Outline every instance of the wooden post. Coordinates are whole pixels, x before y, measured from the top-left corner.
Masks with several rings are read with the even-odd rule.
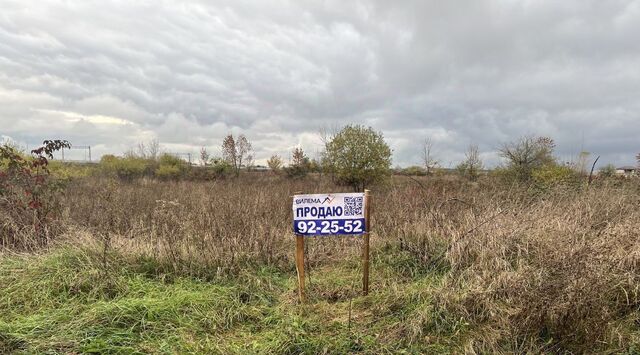
[[[365,217],[365,230],[363,250],[363,294],[367,295],[369,291],[369,255],[370,233],[370,221],[371,199],[369,190],[365,190],[365,209],[364,213]]]
[[[304,303],[305,299],[305,283],[304,260],[305,244],[303,235],[296,235],[296,242],[295,259],[298,281],[298,289],[299,299],[300,303]],[[293,194],[301,194],[301,192],[296,192]]]
[[[298,287],[299,299],[302,304],[305,300],[305,292],[304,287],[305,289],[304,258],[304,235],[296,235],[296,256],[295,254],[296,261],[296,265],[298,280]]]

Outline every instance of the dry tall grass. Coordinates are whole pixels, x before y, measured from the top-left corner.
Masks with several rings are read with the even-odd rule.
[[[512,191],[485,189],[454,193],[449,197],[436,198],[415,221],[387,230],[390,235],[393,229],[403,231],[404,245],[428,263],[433,256],[441,255],[439,250],[445,245],[444,259],[450,269],[441,288],[435,294],[435,307],[453,319],[462,319],[475,327],[475,335],[468,340],[467,351],[495,351],[506,348],[516,351],[538,350],[580,352],[597,349],[626,349],[629,343],[637,343],[638,339],[628,333],[628,329],[637,329],[640,300],[640,229],[640,198],[637,187],[609,185],[577,190],[559,189],[541,194],[530,191]]]
[[[547,191],[502,186],[489,181],[471,184],[443,179],[413,181],[396,177],[392,183],[374,191],[372,243],[375,255],[400,252],[411,254],[419,264],[443,278],[432,292],[432,312],[419,312],[395,331],[410,342],[424,341],[434,330],[429,316],[442,314],[441,326],[459,326],[467,331],[461,340],[468,352],[529,351],[576,352],[624,349],[639,341],[637,329],[639,322],[640,286],[640,190],[636,183],[605,183],[587,188],[558,188]],[[315,192],[345,190],[312,178],[300,182],[264,176],[216,182],[173,182],[141,181],[130,183],[94,179],[72,182],[65,195],[65,223],[76,233],[87,233],[97,238],[105,248],[118,250],[124,254],[153,259],[166,267],[165,271],[207,278],[233,273],[248,266],[271,265],[289,271],[293,270],[290,196],[296,191]],[[309,258],[314,266],[327,264],[350,244],[343,239],[322,239],[311,242]]]

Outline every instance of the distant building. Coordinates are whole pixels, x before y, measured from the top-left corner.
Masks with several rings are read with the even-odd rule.
[[[251,168],[251,169],[255,171],[267,171],[272,170],[269,167],[261,165],[256,165]]]
[[[633,166],[620,166],[622,167],[617,167],[615,173],[619,176],[623,176],[628,177],[637,176],[637,168]]]

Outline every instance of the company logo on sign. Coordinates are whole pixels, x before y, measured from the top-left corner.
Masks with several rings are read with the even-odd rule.
[[[330,204],[334,199],[335,198],[331,195],[328,195],[323,201],[322,203],[324,204],[325,203]]]
[[[298,198],[294,200],[294,205],[311,204],[331,204],[331,202],[335,199],[334,195],[326,195],[322,200],[319,198],[307,198],[309,197]]]

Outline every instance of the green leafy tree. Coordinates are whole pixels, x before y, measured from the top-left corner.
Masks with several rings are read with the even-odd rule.
[[[366,127],[359,125],[348,125],[341,130],[327,143],[325,157],[328,168],[332,171],[339,182],[350,185],[357,191],[362,191],[368,186],[382,181],[390,175],[391,157],[391,150],[381,133],[375,131],[370,127]]]

